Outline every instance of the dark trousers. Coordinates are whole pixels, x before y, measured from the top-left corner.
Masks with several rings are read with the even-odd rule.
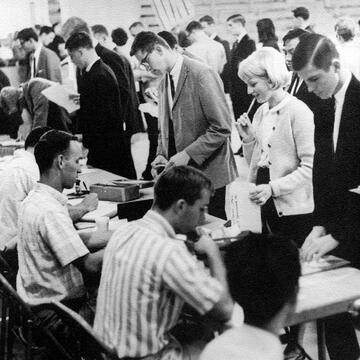
[[[208,205],[208,210],[209,214],[225,220],[226,220],[225,206],[225,202],[226,186],[225,186],[215,190],[214,194],[210,200],[209,207]]]
[[[147,130],[149,142],[149,151],[146,168],[145,169],[142,174],[142,177],[146,180],[150,180],[153,178],[151,174],[151,170],[152,168],[151,164],[155,158],[156,156],[158,141],[158,118],[154,117],[147,113],[145,113],[145,118],[147,125]]]
[[[273,199],[269,198],[267,202],[261,207],[261,213],[263,228],[263,233],[267,233],[270,232],[287,238],[294,241],[298,247],[301,247],[305,239],[312,229],[312,214],[305,214],[286,216],[279,216],[276,209]],[[268,184],[270,180],[269,168],[259,168],[257,174],[256,184]]]

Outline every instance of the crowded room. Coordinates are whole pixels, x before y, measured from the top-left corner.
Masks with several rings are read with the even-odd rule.
[[[0,360],[360,360],[360,4],[352,0],[227,0],[0,0]]]

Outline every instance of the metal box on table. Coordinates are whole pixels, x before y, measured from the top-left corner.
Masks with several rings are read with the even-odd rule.
[[[101,184],[97,183],[99,184],[94,184],[90,186],[90,193],[97,193],[99,200],[104,200],[118,202],[124,202],[136,199],[140,197],[139,186],[131,184]]]

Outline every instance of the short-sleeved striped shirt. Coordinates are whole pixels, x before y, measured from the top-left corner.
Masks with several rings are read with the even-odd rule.
[[[97,333],[109,347],[116,348],[119,357],[141,357],[157,353],[167,345],[169,341],[168,331],[176,324],[184,302],[188,303],[201,314],[207,313],[219,300],[223,289],[221,284],[215,279],[211,277],[202,265],[190,254],[182,241],[176,239],[176,235],[172,227],[165,218],[156,212],[150,211],[141,219],[130,223],[118,229],[113,235],[105,251],[102,273],[98,295],[94,328]]]
[[[67,197],[51,187],[44,184],[38,183],[21,204],[19,215],[18,251],[19,269],[17,276],[17,290],[24,301],[32,305],[48,302],[52,300],[65,300],[78,298],[84,295],[84,288],[82,275],[75,265],[70,264],[75,260],[89,253],[89,251],[75,230],[67,208]]]

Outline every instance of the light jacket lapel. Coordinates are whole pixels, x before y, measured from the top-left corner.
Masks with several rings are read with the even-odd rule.
[[[184,56],[184,60],[182,65],[179,79],[178,83],[176,87],[174,99],[173,104],[173,109],[176,104],[180,93],[184,85],[185,79],[186,81],[187,75],[189,70],[188,70],[186,58]]]

